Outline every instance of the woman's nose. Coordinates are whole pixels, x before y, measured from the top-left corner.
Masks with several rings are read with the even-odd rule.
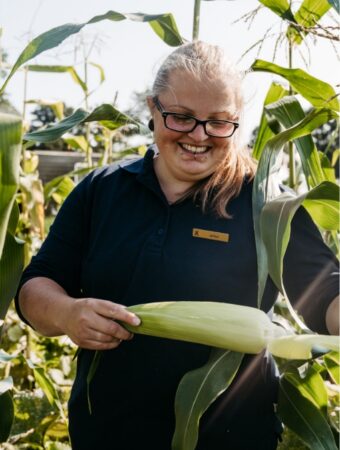
[[[188,136],[195,140],[196,141],[203,141],[207,139],[209,137],[205,132],[203,124],[198,124],[192,131],[188,133]]]

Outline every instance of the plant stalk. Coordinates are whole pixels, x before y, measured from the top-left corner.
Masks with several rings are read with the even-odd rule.
[[[293,189],[295,188],[296,184],[296,176],[295,159],[293,142],[289,140],[288,144],[289,162],[289,186]],[[288,61],[289,69],[292,69],[293,63],[293,45],[291,39],[289,39],[288,56]],[[293,91],[291,86],[289,83],[289,96],[293,95]]]
[[[200,12],[201,0],[195,0],[194,9],[193,28],[192,40],[197,40],[199,35],[200,14]]]

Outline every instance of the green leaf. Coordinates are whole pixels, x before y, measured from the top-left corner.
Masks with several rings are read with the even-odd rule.
[[[91,113],[90,113],[82,109],[78,109],[71,115],[56,124],[44,129],[25,134],[23,139],[39,142],[51,142],[59,139],[62,135],[70,130],[75,126],[81,123],[94,121],[104,122],[113,129],[116,129],[130,124],[136,127],[143,132],[145,128],[143,125],[116,109],[111,104],[104,104],[94,109]]]
[[[16,116],[0,113],[0,258],[1,258],[6,237],[7,226],[9,221],[19,183],[19,174],[21,145],[22,122],[21,118]]]
[[[53,383],[50,378],[47,374],[45,370],[41,367],[36,366],[30,359],[26,359],[27,365],[32,369],[34,377],[36,381],[43,391],[47,398],[47,399],[51,405],[56,407],[59,411],[62,416],[64,415],[61,403],[59,397],[58,393]]]
[[[276,134],[273,131],[269,122],[270,120],[265,110],[263,110],[260,121],[260,124],[255,144],[253,150],[252,155],[257,161],[260,157],[265,144],[268,140]],[[268,91],[264,102],[264,106],[269,105],[274,102],[278,100],[288,94],[288,91],[285,90],[282,85],[276,83],[272,83]]]
[[[294,141],[294,142],[299,154],[303,170],[308,186],[315,186],[326,180],[320,161],[319,155],[311,136],[307,135]],[[304,119],[306,115],[297,99],[293,96],[287,96],[265,107],[265,109],[268,113],[276,118],[285,128],[289,128]]]
[[[237,372],[243,358],[243,354],[235,352],[227,351],[213,348],[208,362],[200,368],[193,371],[188,372],[181,380],[177,390],[175,401],[176,427],[172,443],[172,450],[194,450],[198,439],[198,431],[200,418],[207,409],[211,403],[229,387]]]
[[[283,375],[280,381],[278,408],[278,414],[286,426],[299,436],[312,450],[337,450],[337,448],[332,432],[328,423],[320,409],[316,407],[314,403],[304,396],[300,389],[295,386]]]
[[[11,391],[13,387],[13,381],[12,377],[7,377],[6,379],[0,380],[0,412],[1,410],[0,419],[0,443],[6,442],[10,434],[14,420],[14,406]]]
[[[47,100],[39,99],[30,99],[32,100],[28,100],[24,103],[29,104],[35,104],[43,106],[47,106],[51,108],[58,120],[62,120],[64,117],[64,103],[61,101],[57,101],[55,102]]]
[[[74,81],[81,87],[84,92],[88,91],[87,90],[87,86],[86,84],[80,77],[73,66],[50,65],[28,65],[24,67],[30,71],[38,72],[57,73],[69,73]]]
[[[15,231],[19,216],[19,210],[17,204],[14,203],[8,226],[2,255],[0,261],[0,319],[4,318],[7,312],[9,306],[16,292],[24,266],[24,242],[18,240],[15,236]]]
[[[89,413],[92,414],[92,408],[90,394],[90,385],[98,367],[102,354],[100,351],[95,351],[93,357],[86,380],[87,386],[87,398]]]
[[[102,66],[98,64],[93,62],[89,62],[89,64],[97,69],[98,69],[100,76],[100,86],[105,80],[105,74],[104,70]]]
[[[336,113],[328,109],[323,108],[319,109],[314,109],[301,121],[292,127],[280,133],[268,141],[262,153],[258,166],[254,181],[253,196],[253,211],[254,225],[258,267],[258,304],[260,304],[268,274],[267,254],[261,237],[260,222],[260,216],[263,206],[269,201],[278,196],[279,192],[278,186],[276,180],[277,173],[281,166],[280,154],[283,146],[286,142],[299,138],[308,134],[314,129],[326,122],[336,117]]]
[[[318,152],[321,166],[325,180],[335,183],[337,182],[336,178],[335,169],[332,165],[330,160],[328,158],[322,151]]]
[[[330,9],[330,3],[326,0],[304,0],[295,14],[295,18],[297,23],[303,27],[307,28],[315,26],[323,15]],[[287,31],[287,34],[293,43],[299,44],[303,41],[303,37],[307,35],[308,31],[300,30],[293,26],[295,25],[290,25]]]
[[[283,19],[287,19],[287,20],[295,22],[295,19],[290,7],[288,0],[259,0],[260,4],[261,3],[268,8],[273,12]]]
[[[81,135],[79,136],[69,134],[64,136],[63,135],[63,139],[71,148],[80,150],[84,152],[86,152],[89,144],[88,143],[85,137]]]
[[[260,226],[262,239],[267,251],[268,268],[270,276],[280,291],[284,292],[282,277],[283,269],[283,261],[290,237],[292,219],[298,208],[303,205],[311,215],[314,221],[325,229],[333,230],[339,228],[339,188],[336,184],[326,181],[309,191],[298,196],[294,196],[288,193],[285,193],[265,204],[260,215]]]
[[[340,385],[340,362],[339,353],[337,352],[332,352],[323,356],[323,359],[328,372],[332,380],[335,384]]]
[[[251,67],[253,71],[262,71],[272,73],[284,77],[296,91],[309,101],[314,107],[327,107],[336,111],[339,111],[339,102],[337,98],[335,98],[336,94],[332,86],[310,75],[306,72],[300,69],[288,69],[266,61],[260,60],[256,60]]]
[[[335,149],[332,155],[332,159],[331,164],[333,167],[336,165],[338,158],[339,160],[340,153],[340,149],[336,149],[336,151]]]
[[[284,376],[292,385],[296,387],[303,396],[310,401],[322,412],[325,418],[327,418],[327,407],[328,397],[326,388],[322,377],[319,373],[313,366],[314,365],[309,365],[307,370],[303,373],[303,377],[300,377],[298,370],[291,370],[285,373]]]
[[[44,195],[46,204],[51,198],[59,205],[63,203],[63,202],[73,189],[75,185],[74,181],[68,176],[64,175],[56,178],[47,183],[44,188]]]
[[[86,22],[78,24],[67,24],[56,27],[45,32],[38,36],[26,46],[15,63],[12,69],[0,90],[0,94],[3,92],[7,84],[19,67],[33,58],[45,51],[56,47],[60,44],[67,38],[72,35],[79,32],[86,25],[99,22],[103,20],[120,21],[127,19],[139,22],[149,22],[156,34],[162,38],[164,42],[171,46],[178,46],[183,44],[183,40],[178,31],[172,14],[148,15],[141,13],[134,13],[123,14],[113,11],[109,11],[105,14],[96,16]]]

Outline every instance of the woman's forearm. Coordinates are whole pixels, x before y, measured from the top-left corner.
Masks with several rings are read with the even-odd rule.
[[[70,306],[74,299],[68,295],[62,287],[54,281],[48,278],[42,277],[36,277],[26,282],[22,287],[19,294],[19,303],[21,311],[26,320],[30,323],[35,330],[41,334],[47,336],[56,336],[66,334],[64,327],[66,323],[65,319],[69,313]]]
[[[21,289],[19,295],[19,301],[21,312],[28,322],[40,333],[46,336],[68,335],[75,344],[81,347],[96,350],[103,350],[116,348],[124,340],[129,340],[133,337],[119,322],[124,322],[134,326],[139,325],[140,321],[136,315],[127,310],[125,306],[112,301],[93,298],[73,298],[68,295],[63,288],[51,279],[41,277],[37,277],[26,282]]]

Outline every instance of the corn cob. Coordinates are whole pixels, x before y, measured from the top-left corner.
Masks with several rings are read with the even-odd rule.
[[[141,323],[138,327],[122,324],[129,330],[134,333],[197,343],[244,353],[256,354],[266,348],[274,355],[282,358],[293,359],[307,359],[311,357],[311,349],[316,346],[320,346],[324,349],[339,351],[339,337],[314,334],[295,335],[272,323],[266,313],[256,308],[226,303],[181,301],[179,302],[161,302],[136,305],[126,308],[141,318]]]
[[[137,327],[126,326],[131,332],[166,338],[181,340],[247,353],[257,353],[265,348],[269,339],[275,336],[281,336],[285,333],[282,328],[273,324],[264,312],[256,308],[225,303],[180,301],[181,302],[167,302],[151,303],[132,306],[127,309],[135,313],[141,320],[141,324]]]

